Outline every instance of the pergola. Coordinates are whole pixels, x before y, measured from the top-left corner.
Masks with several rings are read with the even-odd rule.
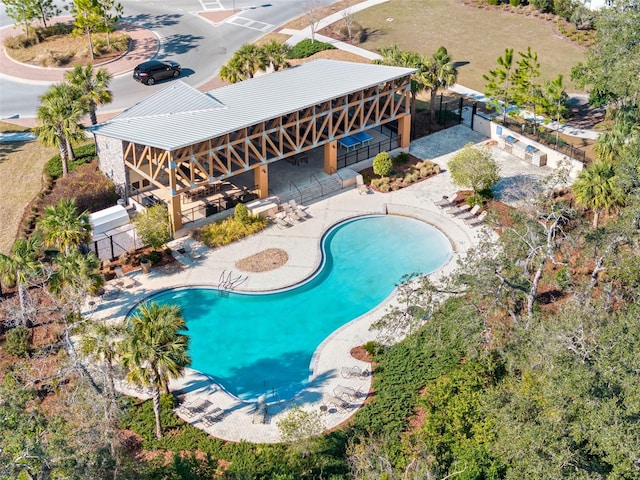
[[[161,189],[165,191],[174,232],[182,227],[180,194],[187,194],[197,188],[213,188],[224,179],[252,170],[259,198],[268,196],[269,164],[321,146],[324,150],[323,170],[329,174],[337,172],[337,142],[345,137],[391,122],[397,122],[398,143],[401,148],[408,148],[410,136],[410,81],[415,69],[325,60],[316,60],[305,64],[203,93],[180,81],[175,82],[106,122],[93,127],[101,169],[123,188],[125,195],[129,195],[132,187]]]

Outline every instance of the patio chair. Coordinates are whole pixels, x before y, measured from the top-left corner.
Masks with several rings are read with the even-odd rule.
[[[323,405],[327,407],[326,411],[329,412],[331,407],[335,408],[338,411],[343,411],[348,410],[352,406],[349,402],[344,399],[334,395],[325,395],[322,401]]]
[[[137,283],[134,279],[125,275],[122,269],[123,268],[119,266],[114,268],[114,272],[118,280],[117,285],[121,286],[125,288],[130,288],[134,287]]]
[[[252,423],[267,424],[268,422],[268,409],[266,404],[262,403],[257,405],[256,409],[253,414],[252,419]]]
[[[369,194],[370,192],[370,188],[364,183],[363,176],[359,173],[356,177],[356,184],[357,190],[359,194]]]
[[[475,227],[480,225],[484,223],[484,219],[487,215],[487,211],[483,211],[476,217],[471,218],[469,219],[465,219],[465,224],[466,224],[471,227]]]
[[[453,216],[458,216],[467,213],[472,208],[471,205],[465,203],[461,206],[454,206],[446,209],[446,213]]]
[[[360,392],[350,387],[345,386],[341,385],[337,385],[334,389],[333,392],[336,397],[344,399],[345,396],[349,398],[349,400],[357,400],[361,396]]]
[[[268,218],[280,229],[287,228],[291,226],[291,224],[286,221],[282,218],[274,213],[270,212],[269,214],[268,212]]]
[[[306,210],[306,207],[297,203],[294,198],[289,201],[289,205],[294,212],[300,217],[304,219],[310,216]]]
[[[463,214],[458,215],[458,218],[465,220],[470,219],[476,217],[479,212],[480,208],[481,208],[480,205],[475,205],[471,210],[461,213]]]
[[[224,412],[221,408],[215,407],[212,409],[207,411],[201,420],[203,424],[207,427],[209,427],[221,420]]]
[[[177,412],[191,418],[203,413],[211,406],[211,402],[208,400],[201,400],[197,403],[191,403],[182,405],[178,407]]]
[[[360,367],[358,366],[354,366],[350,367],[342,367],[341,372],[342,377],[347,378],[359,377],[362,376],[362,371]]]
[[[443,196],[441,200],[435,201],[434,202],[435,205],[442,209],[447,208],[449,208],[455,206],[455,201],[458,197],[458,193],[457,192],[452,195],[453,196],[447,197],[448,196]]]

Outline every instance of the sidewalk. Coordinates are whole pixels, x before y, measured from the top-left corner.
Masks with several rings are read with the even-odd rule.
[[[131,36],[130,48],[125,54],[118,58],[103,64],[98,64],[94,67],[105,67],[112,76],[118,76],[130,72],[138,64],[155,56],[159,48],[159,39],[150,31],[131,24],[122,24],[120,28]],[[3,47],[0,51],[0,75],[18,82],[30,84],[51,84],[62,81],[66,72],[72,69],[58,68],[47,68],[29,65],[17,62],[8,57]],[[0,42],[11,36],[21,33],[21,29],[12,25],[0,29]],[[70,21],[71,17],[57,17],[52,21],[57,23]]]

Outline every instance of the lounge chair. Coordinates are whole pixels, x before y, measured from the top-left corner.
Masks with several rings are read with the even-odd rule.
[[[215,407],[212,409],[207,411],[201,420],[203,424],[207,427],[209,427],[221,420],[224,412],[221,408]]]
[[[359,173],[356,177],[356,184],[357,190],[359,194],[369,194],[370,192],[370,188],[364,183],[363,176]]]
[[[360,392],[350,387],[348,387],[341,385],[339,385],[334,388],[333,392],[336,397],[341,398],[347,397],[351,400],[356,400],[362,396]]]
[[[137,283],[135,280],[125,275],[122,269],[123,268],[119,266],[114,268],[114,271],[118,280],[117,285],[121,286],[125,288],[130,288],[134,287]]]
[[[446,213],[451,215],[454,216],[458,216],[467,213],[471,209],[470,205],[465,203],[461,206],[455,206],[446,209]]]
[[[193,403],[182,405],[178,407],[177,412],[182,414],[190,418],[203,413],[211,406],[211,402],[207,400],[202,400],[197,403]]]
[[[458,197],[458,193],[457,192],[450,196],[451,197],[443,196],[442,200],[434,201],[435,205],[442,209],[447,208],[454,207],[455,205],[455,201]]]
[[[289,204],[292,210],[300,217],[304,219],[310,216],[306,210],[306,207],[303,206],[296,203],[295,199],[290,199]]]
[[[475,205],[471,210],[463,212],[462,214],[458,215],[458,218],[465,220],[470,219],[476,217],[479,212],[480,208],[480,205]]]
[[[299,215],[296,212],[293,208],[289,203],[284,203],[283,208],[286,214],[286,218],[292,223],[297,223],[303,220],[303,218]]]
[[[487,213],[486,211],[482,211],[477,217],[474,217],[469,219],[465,219],[465,223],[469,226],[474,227],[478,226],[484,223],[484,218],[486,217]]]
[[[291,226],[291,224],[286,221],[282,218],[274,213],[268,213],[268,218],[280,229],[287,228]]]
[[[326,395],[323,400],[323,405],[327,406],[327,411],[329,411],[332,405],[337,411],[342,411],[347,410],[353,406],[350,403],[344,399],[334,395]]]
[[[369,371],[365,369],[364,371],[358,366],[351,367],[343,367],[341,370],[341,374],[344,378],[363,377],[363,378],[369,376]]]
[[[258,404],[255,411],[254,411],[252,419],[252,423],[268,424],[268,409],[266,404]]]

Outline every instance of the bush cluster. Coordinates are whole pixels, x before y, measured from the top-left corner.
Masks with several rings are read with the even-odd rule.
[[[79,166],[92,161],[97,158],[96,148],[94,143],[92,142],[74,148],[74,160],[68,161],[68,167],[70,173]],[[62,165],[60,155],[56,153],[49,161],[46,165],[44,170],[45,174],[54,179],[62,178]]]
[[[328,43],[316,41],[311,42],[311,39],[304,39],[293,47],[288,54],[288,58],[296,59],[309,57],[321,51],[335,49],[335,47]]]
[[[224,246],[256,233],[264,229],[268,224],[268,219],[251,215],[247,213],[246,217],[241,214],[204,226],[193,233],[195,238],[211,248]],[[240,211],[237,206],[235,211],[236,215]]]

